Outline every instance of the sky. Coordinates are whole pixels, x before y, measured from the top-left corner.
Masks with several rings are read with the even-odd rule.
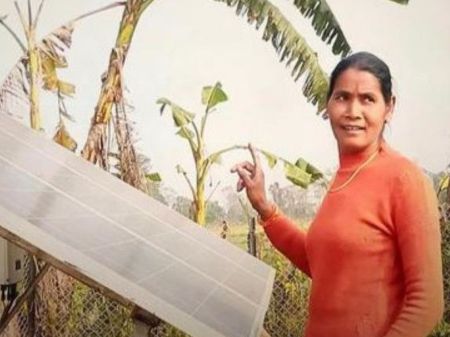
[[[293,161],[301,156],[323,170],[336,168],[338,161],[336,144],[328,122],[315,115],[316,108],[307,102],[301,93],[302,82],[295,83],[290,76],[290,70],[280,63],[272,46],[261,39],[262,34],[222,3],[203,0],[155,0],[141,17],[125,66],[124,74],[128,92],[127,98],[135,108],[132,115],[139,138],[138,149],[151,159],[153,170],[161,173],[164,184],[187,196],[189,192],[187,185],[174,167],[180,163],[193,178],[193,163],[186,142],[177,136],[170,113],[160,116],[156,99],[166,97],[201,117],[204,111],[201,102],[201,87],[220,81],[229,98],[209,118],[206,131],[207,149],[210,153],[231,145],[250,143]],[[434,172],[442,171],[450,162],[450,107],[448,103],[450,83],[450,23],[448,16],[450,1],[411,0],[409,6],[402,6],[387,0],[327,0],[354,51],[369,51],[379,56],[390,66],[398,103],[390,126],[386,131],[386,139],[393,147],[425,168]],[[79,22],[76,26],[71,50],[68,54],[69,68],[60,72],[60,77],[75,84],[77,89],[75,97],[67,101],[68,110],[77,120],[67,126],[82,148],[100,90],[100,76],[106,70],[110,51],[114,43],[122,11],[120,7]],[[70,19],[112,2],[101,0],[46,0],[36,34],[41,37]],[[339,60],[315,34],[310,24],[288,0],[272,0],[318,54],[323,69],[329,74]],[[20,49],[4,28],[0,26],[0,80],[5,77],[21,55]],[[223,163],[211,170],[212,184],[219,182],[222,188],[237,181],[228,171],[235,162],[249,159],[248,153],[241,151],[223,156]],[[45,129],[49,134],[53,133],[57,119],[55,98],[44,94],[43,104]],[[8,15],[6,22],[17,32],[21,32],[13,0],[0,0],[0,15]],[[281,166],[272,171],[265,167],[268,182],[278,180],[285,186]],[[18,0],[21,7],[26,9],[26,1]]]

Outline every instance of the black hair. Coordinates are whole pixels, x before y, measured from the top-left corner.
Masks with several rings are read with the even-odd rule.
[[[340,61],[332,72],[327,97],[327,101],[330,99],[337,79],[345,70],[352,68],[363,71],[367,71],[373,75],[378,79],[383,97],[385,102],[389,103],[392,97],[392,80],[389,68],[386,63],[376,56],[367,52],[358,52],[345,58]]]

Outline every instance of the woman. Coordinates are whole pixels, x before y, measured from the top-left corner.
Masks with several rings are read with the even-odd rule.
[[[440,245],[439,218],[436,199],[431,185],[416,165],[390,148],[383,138],[383,129],[392,117],[395,101],[391,88],[391,76],[388,66],[374,55],[365,52],[352,55],[341,61],[332,73],[328,95],[327,110],[331,127],[337,142],[340,165],[319,210],[308,231],[303,231],[266,199],[264,179],[259,160],[250,145],[253,162],[239,163],[231,170],[239,175],[238,190],[245,189],[253,208],[259,213],[260,221],[270,241],[302,271],[312,278],[308,323],[306,329],[306,337],[425,337],[440,319],[443,311],[443,287]]]

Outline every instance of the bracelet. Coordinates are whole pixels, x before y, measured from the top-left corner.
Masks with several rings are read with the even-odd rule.
[[[262,218],[259,214],[257,218],[259,224],[263,227],[266,227],[268,222],[269,222],[278,216],[279,216],[279,209],[276,204],[273,204],[272,210],[268,216],[264,218]]]

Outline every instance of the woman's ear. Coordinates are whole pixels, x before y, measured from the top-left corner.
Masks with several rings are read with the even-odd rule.
[[[385,121],[387,123],[389,123],[392,118],[392,117],[394,110],[396,102],[396,97],[394,96],[392,96],[389,103],[388,103],[386,108],[387,108],[386,112]]]

